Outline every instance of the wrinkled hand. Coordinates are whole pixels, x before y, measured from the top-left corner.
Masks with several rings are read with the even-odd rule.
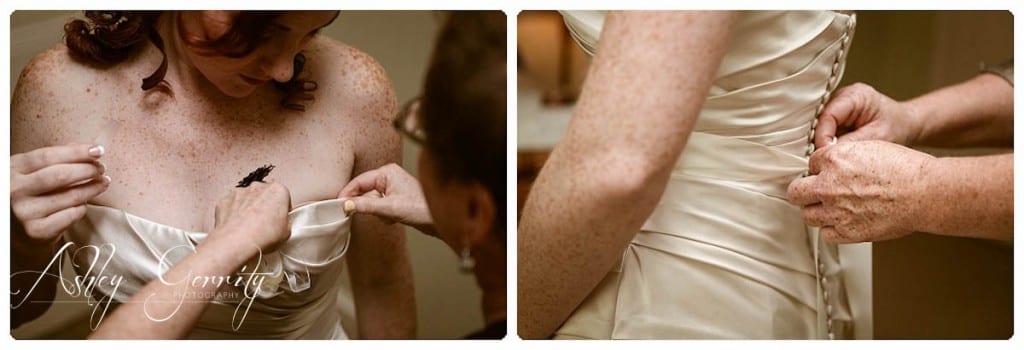
[[[820,149],[812,154],[809,161],[810,173],[814,175],[792,181],[788,189],[788,196],[791,202],[802,207],[802,216],[807,225],[821,227],[820,234],[827,240],[834,243],[848,243],[883,240],[900,237],[916,231],[920,217],[917,213],[924,206],[919,195],[925,185],[923,180],[934,157],[899,145],[880,141],[859,141],[855,142],[843,142]]]
[[[427,234],[436,236],[433,226],[433,222],[418,180],[397,165],[392,163],[370,171],[365,172],[350,181],[339,193],[339,198],[347,199],[344,203],[346,213],[370,214],[391,222],[397,222],[414,227]]]
[[[913,145],[921,131],[920,119],[909,105],[895,101],[866,84],[857,83],[841,89],[835,94],[819,116],[814,137],[815,147],[824,148],[835,135],[841,141],[881,140],[906,145]]]
[[[41,244],[51,243],[57,239],[63,231],[85,215],[87,202],[102,193],[109,187],[110,178],[104,175],[105,167],[99,160],[105,151],[102,146],[86,144],[74,144],[41,148],[11,156],[11,211],[23,228],[29,241]]]
[[[243,188],[235,188],[228,194],[220,200],[216,207],[215,216],[215,224],[216,228],[210,236],[216,235],[230,239],[235,242],[250,242],[264,253],[272,251],[290,238],[290,230],[288,226],[288,213],[291,205],[289,190],[282,185],[271,181],[266,183],[260,182],[253,182],[250,186]]]

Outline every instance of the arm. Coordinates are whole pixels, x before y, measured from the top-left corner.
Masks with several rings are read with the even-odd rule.
[[[405,240],[406,236],[402,225],[387,222],[369,215],[358,215],[353,217],[352,236],[347,256],[355,303],[359,339],[388,338],[414,338],[416,331],[416,315],[411,267]],[[366,78],[373,87],[365,98],[367,105],[363,131],[355,144],[357,148],[353,176],[378,168],[386,164],[401,161],[401,137],[392,129],[391,122],[397,108],[394,90],[382,69],[374,64],[374,72]]]
[[[56,293],[56,271],[44,271],[61,243],[61,236],[64,230],[85,215],[85,203],[108,188],[109,180],[103,177],[103,167],[100,162],[102,152],[92,144],[65,145],[55,146],[61,140],[81,139],[74,136],[79,129],[70,127],[71,111],[75,111],[74,90],[67,89],[66,82],[53,77],[62,75],[64,49],[51,49],[36,56],[22,71],[12,97],[11,114],[11,166],[10,179],[11,227],[9,240],[11,244],[11,292],[12,312],[12,327],[17,328],[22,324],[38,317],[49,308]],[[55,274],[39,278],[40,271]],[[38,278],[40,283],[33,288]]]
[[[231,276],[250,260],[288,240],[290,236],[287,221],[290,198],[288,190],[280,184],[256,182],[246,188],[234,189],[218,203],[216,210],[216,228],[196,248],[196,252],[163,274],[160,279],[152,281],[119,307],[89,338],[113,338],[154,339],[183,338],[188,334],[215,296],[220,285],[216,283],[204,283],[194,284],[187,282],[196,277]]]
[[[188,335],[217,292],[219,286],[215,284],[201,284],[193,286],[188,283],[174,283],[196,276],[229,276],[240,270],[244,263],[258,254],[254,248],[246,252],[231,253],[245,247],[236,242],[220,236],[230,236],[234,233],[221,231],[211,233],[210,238],[197,246],[194,254],[172,268],[161,277],[166,283],[157,280],[149,283],[129,300],[117,308],[89,338],[97,339],[180,339]]]
[[[541,172],[525,205],[519,227],[518,264],[519,335],[524,338],[547,338],[608,272],[654,208],[666,186],[672,168],[685,145],[727,46],[734,14],[722,12],[642,12],[609,13],[598,48],[567,134],[551,155],[547,164]]]
[[[1003,78],[993,74],[982,74],[963,83],[940,89],[905,102],[920,127],[920,132],[915,141],[914,145],[941,147],[996,146],[1003,147],[1012,147],[1013,139],[1013,86]]]
[[[932,161],[923,179],[927,184],[927,191],[922,194],[918,231],[945,235],[1009,240],[1013,240],[1013,154],[993,155],[995,156],[939,158]]]

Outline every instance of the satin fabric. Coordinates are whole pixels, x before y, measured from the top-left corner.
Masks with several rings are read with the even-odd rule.
[[[247,296],[242,283],[222,288],[189,335],[190,338],[346,339],[347,335],[341,326],[338,302],[344,258],[350,238],[350,220],[343,210],[339,199],[311,203],[292,210],[288,216],[291,237],[276,251],[262,254],[257,272],[264,278],[261,284],[252,283]],[[66,231],[65,240],[76,244],[68,252],[78,274],[87,277],[123,277],[116,289],[113,283],[98,283],[95,297],[110,296],[119,303],[125,301],[172,266],[195,252],[195,247],[207,237],[206,233],[190,232],[144,219],[114,208],[87,204],[87,215]],[[236,275],[245,277],[252,270]]]
[[[689,140],[676,165],[661,200],[623,254],[621,261],[556,332],[556,338],[713,338],[785,339],[850,337],[853,322],[835,246],[817,241],[817,231],[803,224],[799,208],[786,201],[788,183],[806,173],[814,120],[842,75],[856,17],[831,11],[744,11],[739,15],[730,44]],[[598,11],[567,11],[562,14],[573,38],[589,53],[596,51],[605,13]]]

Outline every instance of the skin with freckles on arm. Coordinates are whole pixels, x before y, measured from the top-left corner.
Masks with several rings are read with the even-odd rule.
[[[518,319],[519,336],[528,339],[549,337],[610,270],[653,209],[665,189],[673,165],[683,150],[725,51],[735,14],[726,12],[641,12],[614,12],[608,15],[595,56],[567,134],[555,149],[541,172],[523,209],[518,235]]]
[[[347,257],[355,302],[359,339],[399,338],[403,339],[414,338],[416,334],[416,312],[412,274],[403,226],[374,217],[361,215],[353,217],[352,235]],[[356,156],[353,171],[353,178],[387,164],[401,161],[401,138],[392,126],[392,120],[397,110],[397,104],[394,89],[381,67],[374,63],[367,79],[371,86],[372,96],[367,97],[367,123],[354,142]]]
[[[827,240],[837,243],[849,243],[884,240],[901,237],[916,231],[955,236],[1000,239],[1013,239],[1013,155],[936,158],[924,153],[894,144],[946,147],[989,146],[1012,147],[1013,103],[1013,87],[1004,79],[992,74],[982,74],[965,82],[937,90],[905,102],[894,101],[866,84],[855,84],[840,91],[824,109],[815,133],[815,142],[821,149],[812,154],[809,165],[812,176],[795,180],[787,191],[791,202],[803,206],[802,214],[809,225],[822,227],[821,234]],[[828,146],[828,140],[839,134],[839,144]]]

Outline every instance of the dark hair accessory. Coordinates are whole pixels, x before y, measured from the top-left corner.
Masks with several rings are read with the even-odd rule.
[[[240,181],[236,187],[240,188],[244,188],[249,186],[253,182],[263,182],[263,179],[266,178],[275,167],[274,165],[265,165],[255,170],[250,173]]]

